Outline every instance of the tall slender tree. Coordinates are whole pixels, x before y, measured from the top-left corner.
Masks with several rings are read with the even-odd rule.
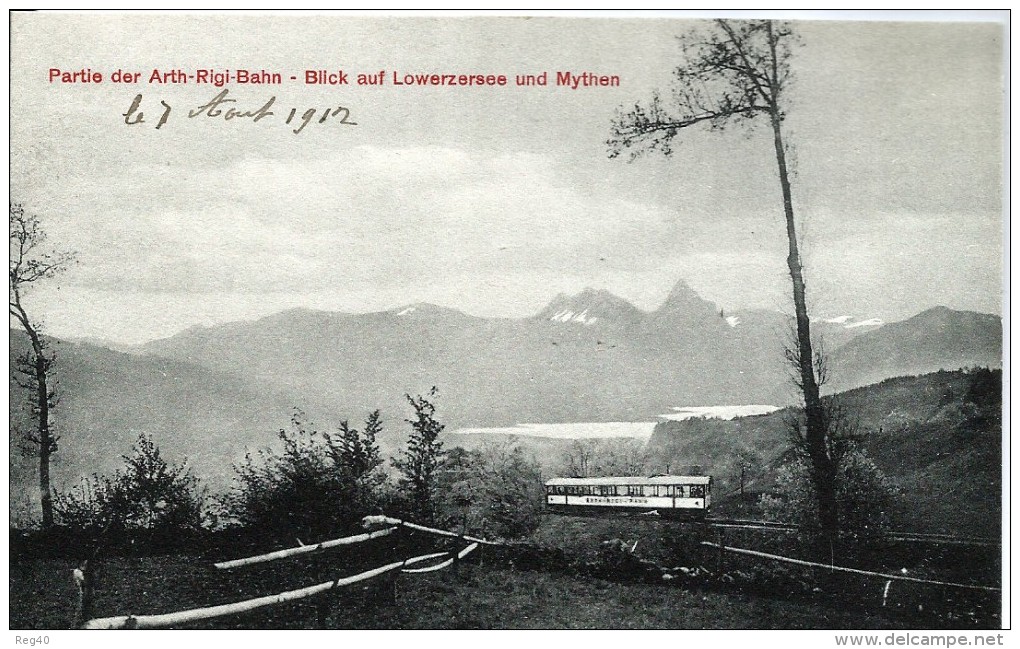
[[[50,528],[53,523],[53,509],[50,479],[50,458],[57,450],[58,437],[51,429],[50,412],[57,402],[57,396],[50,375],[55,356],[41,332],[38,323],[29,316],[23,301],[24,294],[37,283],[54,277],[66,269],[74,260],[74,254],[66,252],[46,252],[43,247],[46,237],[36,216],[28,214],[20,204],[10,203],[9,229],[9,314],[23,328],[29,339],[31,347],[27,353],[18,359],[18,369],[25,379],[21,384],[33,392],[36,423],[34,431],[23,431],[24,436],[37,449],[39,461],[39,486],[43,528]]]
[[[796,345],[786,352],[796,369],[796,382],[803,396],[806,422],[804,433],[798,433],[810,459],[812,480],[817,495],[819,524],[830,537],[839,527],[836,497],[836,466],[828,451],[826,422],[819,389],[819,359],[813,352],[806,298],[806,289],[798,242],[787,156],[782,127],[786,116],[786,91],[790,76],[790,59],[796,36],[789,25],[768,20],[744,21],[717,20],[710,29],[693,32],[683,39],[684,62],[674,70],[674,84],[667,100],[656,91],[650,101],[617,111],[608,143],[610,158],[630,149],[633,157],[644,151],[659,151],[668,156],[672,154],[674,140],[683,129],[703,125],[713,130],[721,130],[730,124],[744,122],[752,125],[766,118],[771,127],[782,195],[788,243],[787,265],[791,279],[796,319]]]
[[[435,523],[437,514],[437,494],[439,471],[445,458],[442,441],[438,439],[445,426],[435,418],[435,407],[430,399],[434,399],[438,393],[437,387],[432,387],[427,396],[419,396],[404,395],[416,414],[414,419],[405,419],[412,429],[402,458],[393,458],[392,462],[402,475],[400,482],[401,490],[409,500],[408,504],[412,514],[425,523]]]

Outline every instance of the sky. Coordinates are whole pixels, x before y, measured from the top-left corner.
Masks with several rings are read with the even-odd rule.
[[[645,309],[654,310],[680,278],[726,311],[762,307],[790,312],[785,233],[771,132],[766,128],[684,132],[670,157],[608,158],[606,143],[614,111],[670,87],[672,69],[683,59],[676,37],[706,23],[658,18],[619,19],[61,14],[13,14],[11,32],[11,194],[40,219],[54,249],[77,251],[78,265],[24,298],[30,311],[52,335],[140,343],[198,325],[255,318],[293,307],[365,312],[428,301],[486,317],[528,317],[560,293],[603,287]],[[904,319],[934,305],[1001,314],[1003,238],[1003,34],[1001,25],[974,23],[882,23],[816,21],[795,23],[801,42],[794,52],[784,131],[793,148],[793,191],[811,308],[816,317]],[[239,108],[252,111],[274,96],[274,115],[259,121],[186,116],[223,90],[208,84],[150,84],[152,70],[279,70],[285,82],[278,86],[226,85]],[[393,73],[506,74],[511,85],[498,89],[393,86]],[[386,74],[382,86],[324,86],[303,84],[306,69]],[[557,70],[620,76],[620,87],[556,88]],[[100,71],[103,83],[51,83],[50,69]],[[297,135],[283,122],[290,109],[318,108],[313,120]],[[547,87],[517,87],[513,75],[546,72],[553,77]],[[127,125],[123,116],[138,93],[146,123]],[[351,126],[334,117],[318,123],[323,108],[349,108]],[[117,69],[142,73],[140,84],[111,82]],[[166,122],[156,130],[162,101],[171,108]]]

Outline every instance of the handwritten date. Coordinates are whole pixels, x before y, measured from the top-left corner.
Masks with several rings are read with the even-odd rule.
[[[272,109],[276,102],[276,96],[272,97],[258,108],[243,109],[237,106],[237,100],[229,97],[229,89],[225,88],[209,101],[187,112],[187,119],[203,118],[221,119],[225,121],[240,120],[255,123],[277,114]],[[292,126],[293,134],[299,134],[318,117],[317,123],[322,124],[328,120],[348,126],[356,126],[357,122],[351,121],[349,108],[341,106],[321,108],[308,108],[299,114],[299,108],[290,108],[284,123]],[[126,125],[136,125],[147,123],[142,107],[143,95],[137,94],[126,112],[122,114]],[[160,129],[168,122],[172,112],[172,107],[164,101],[160,100],[162,107],[155,129]]]

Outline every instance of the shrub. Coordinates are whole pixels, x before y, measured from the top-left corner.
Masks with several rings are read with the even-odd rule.
[[[191,533],[203,529],[206,493],[200,488],[198,479],[190,474],[185,462],[178,465],[169,463],[163,458],[158,446],[143,433],[136,442],[131,455],[124,457],[125,467],[110,476],[94,475],[68,491],[57,493],[54,502],[58,523],[89,536],[113,539],[125,535],[133,538],[143,531],[150,540],[171,540],[182,533]]]
[[[891,509],[897,492],[891,482],[870,459],[858,444],[842,453],[836,476],[837,496],[841,536],[855,538],[864,538],[874,536],[889,529]],[[816,495],[809,474],[809,466],[801,457],[778,469],[774,493],[760,496],[759,507],[765,519],[799,525],[810,533],[818,528]]]
[[[378,411],[369,414],[363,431],[358,431],[345,421],[340,423],[338,434],[320,433],[311,426],[300,411],[294,411],[291,430],[279,430],[282,452],[264,449],[255,456],[247,455],[243,463],[235,467],[235,486],[221,501],[224,515],[237,524],[273,538],[291,542],[296,538],[319,539],[346,532],[356,527],[362,517],[375,511],[379,505],[380,487],[385,478],[379,468],[381,464],[376,436],[382,430]]]
[[[527,459],[519,447],[492,445],[478,451],[467,451],[459,447],[450,450],[440,472],[439,522],[453,529],[462,529],[483,535],[492,535],[502,538],[522,538],[534,532],[540,526],[544,495],[540,469],[534,461]]]

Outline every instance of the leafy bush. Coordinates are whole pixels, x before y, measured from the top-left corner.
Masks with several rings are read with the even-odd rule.
[[[440,472],[440,492],[442,496],[439,504],[440,522],[452,529],[462,529],[479,534],[508,538],[522,538],[534,532],[541,522],[544,494],[540,469],[534,461],[527,459],[519,447],[493,445],[478,451],[467,451],[459,447],[450,450]]]
[[[966,397],[967,401],[974,404],[980,408],[986,408],[997,409],[1001,408],[1002,384],[1002,370],[994,370],[987,368],[978,368],[971,371],[969,377]]]
[[[364,429],[359,431],[343,421],[336,434],[318,432],[306,421],[303,412],[294,411],[291,430],[279,430],[282,452],[264,449],[255,456],[247,455],[243,463],[235,467],[235,486],[222,500],[224,514],[236,524],[257,531],[261,535],[291,542],[295,539],[320,539],[348,531],[356,527],[362,517],[375,512],[379,505],[380,487],[385,478],[380,469],[381,463],[376,438],[382,428],[378,411],[371,413],[366,420]]]
[[[837,502],[841,533],[845,536],[862,538],[877,535],[889,528],[891,510],[897,492],[892,483],[870,459],[859,445],[855,445],[843,453],[837,471]],[[801,457],[778,469],[774,493],[762,495],[758,503],[764,519],[798,525],[809,531],[818,529],[816,496],[810,477],[808,464]]]
[[[125,535],[132,536],[144,530],[149,538],[167,539],[182,532],[196,532],[204,527],[205,494],[198,481],[187,469],[186,462],[176,465],[166,461],[153,441],[143,433],[136,442],[131,456],[124,456],[125,467],[110,476],[94,475],[68,491],[56,493],[54,503],[58,524],[91,535],[112,538]]]

